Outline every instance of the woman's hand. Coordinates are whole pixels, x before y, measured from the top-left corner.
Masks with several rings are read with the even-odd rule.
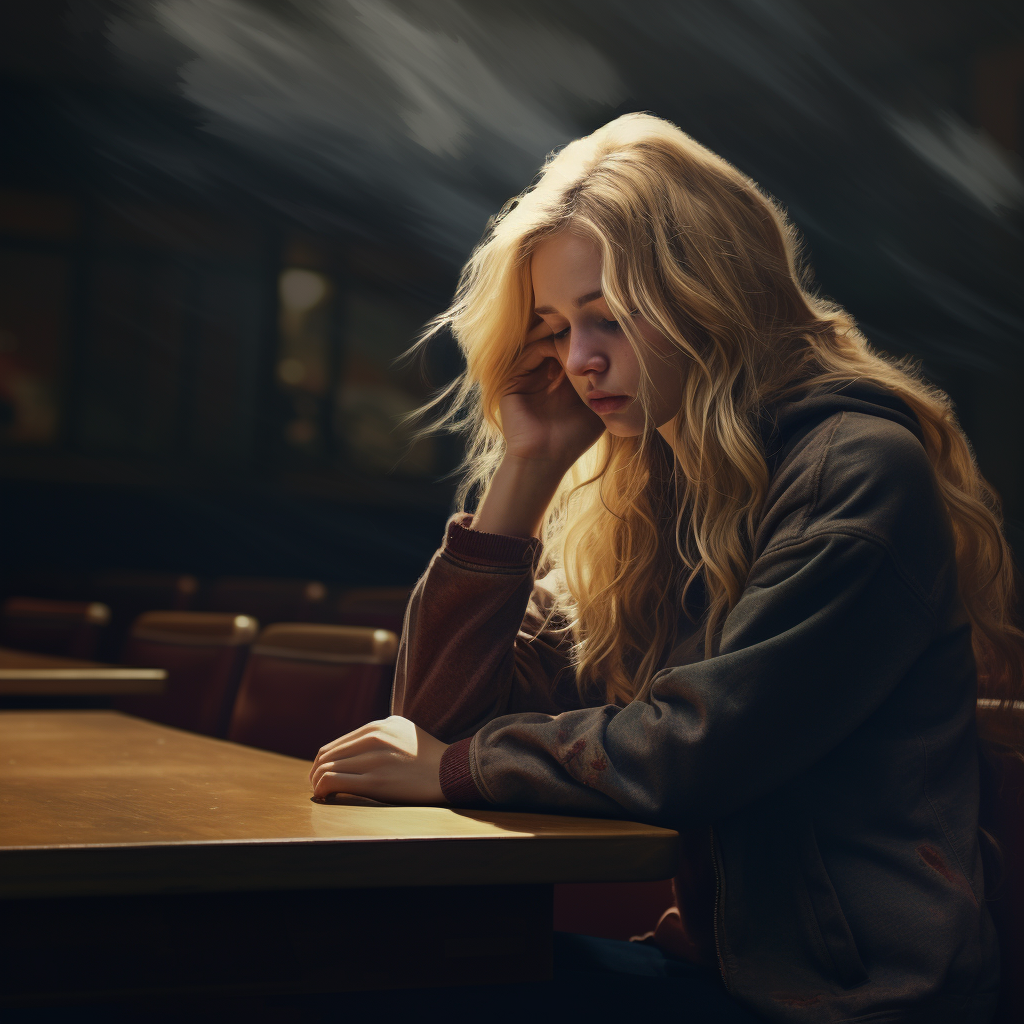
[[[524,348],[506,380],[498,403],[507,450],[472,521],[474,531],[521,537],[537,536],[543,517],[562,478],[575,461],[596,442],[605,429],[602,419],[591,410],[576,392],[559,361],[549,327],[542,320],[529,329]]]
[[[605,429],[601,418],[591,410],[575,391],[558,359],[550,328],[542,320],[533,326],[527,335],[524,349],[506,381],[499,402],[499,408],[507,454],[514,458],[537,461],[559,467],[563,473],[594,443]]]
[[[322,799],[333,793],[344,793],[367,797],[389,803],[418,804],[444,804],[445,800],[439,781],[440,760],[448,745],[431,736],[407,719],[396,715],[383,720],[371,722],[327,744],[320,749],[309,775],[314,798]]]

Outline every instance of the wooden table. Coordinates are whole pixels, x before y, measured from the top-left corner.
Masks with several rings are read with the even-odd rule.
[[[157,694],[163,691],[167,674],[163,669],[127,667],[41,654],[0,647],[0,695],[32,697],[39,696],[111,696],[131,694]]]
[[[459,811],[447,808],[324,805],[310,801],[306,762],[156,725],[113,712],[11,712],[0,713],[0,890],[5,925],[0,931],[0,970],[10,975],[0,989],[15,1001],[75,999],[111,993],[328,991],[535,979],[550,973],[552,884],[556,882],[650,880],[671,876],[678,857],[676,832],[635,823],[495,811]],[[315,952],[327,929],[330,935],[331,967]],[[65,955],[54,971],[54,936]]]

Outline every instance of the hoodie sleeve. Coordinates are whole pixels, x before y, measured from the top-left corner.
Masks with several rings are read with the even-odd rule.
[[[897,570],[884,548],[870,540],[830,532],[806,537],[802,543],[764,552],[744,593],[725,622],[720,653],[701,662],[661,670],[646,700],[558,714],[519,714],[495,718],[446,755],[445,771],[460,783],[448,787],[462,801],[552,812],[626,817],[658,823],[709,820],[774,789],[834,747],[878,706],[932,639],[933,616]]]
[[[410,599],[397,660],[391,712],[405,716],[438,738],[450,743],[470,735],[497,716],[527,711],[555,714],[578,704],[566,636],[547,620],[548,592],[533,580],[540,552],[540,541],[471,531],[472,516],[462,513],[449,520],[444,542],[417,584]]]
[[[559,813],[626,817],[674,827],[712,820],[780,786],[839,744],[878,708],[936,637],[935,592],[950,593],[951,544],[925,453],[911,434],[893,425],[904,437],[879,449],[854,432],[843,438],[827,432],[783,474],[781,495],[769,515],[742,595],[724,622],[717,654],[701,662],[666,667],[655,676],[649,696],[626,705],[497,717],[445,754],[449,800]]]

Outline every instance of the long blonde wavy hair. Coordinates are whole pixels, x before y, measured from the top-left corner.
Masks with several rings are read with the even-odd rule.
[[[504,454],[498,398],[533,322],[530,255],[540,240],[568,228],[592,239],[601,248],[603,295],[644,365],[644,350],[630,314],[640,313],[684,354],[683,398],[671,449],[652,428],[639,437],[603,436],[573,467],[560,485],[542,527],[544,569],[554,572],[553,611],[570,631],[580,691],[622,703],[644,695],[674,636],[681,607],[702,606],[703,655],[713,655],[723,619],[741,596],[751,563],[753,539],[770,479],[760,427],[780,400],[806,390],[857,380],[871,382],[902,398],[917,416],[955,536],[960,591],[971,621],[982,692],[1002,702],[1016,696],[1024,678],[1022,634],[1011,622],[1015,577],[995,495],[980,474],[947,396],[924,381],[914,366],[873,352],[848,312],[812,293],[796,234],[780,207],[737,169],[665,120],[638,113],[622,116],[550,157],[534,184],[493,218],[464,271],[452,306],[429,325],[421,343],[442,328],[450,328],[465,358],[466,370],[436,402],[451,402],[439,423],[470,434],[460,502],[483,491]],[[707,600],[687,602],[688,589],[699,581]],[[644,400],[651,383],[645,371],[639,399]]]

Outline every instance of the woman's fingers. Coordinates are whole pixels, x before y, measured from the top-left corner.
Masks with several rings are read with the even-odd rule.
[[[529,393],[537,393],[548,388],[552,380],[559,376],[561,369],[553,343],[547,338],[526,346],[510,370],[504,389],[504,394]]]
[[[341,737],[322,747],[314,761],[312,772],[320,764],[351,755],[367,749],[371,749],[382,741],[381,734],[371,730],[368,725]]]
[[[346,766],[344,770],[349,770],[354,760],[359,756],[360,748],[356,747],[341,750],[320,759],[314,764],[309,776],[311,785],[315,787],[317,780],[326,772],[342,770],[339,766]],[[372,745],[366,745],[361,749],[364,751],[373,749]]]
[[[355,795],[369,795],[364,792],[368,788],[362,775],[337,772],[326,772],[318,777],[313,789],[313,798],[322,799],[332,793],[351,793]]]
[[[392,716],[387,719],[373,721],[325,745],[318,753],[309,774],[311,784],[319,770],[324,766],[346,760],[350,760],[364,754],[379,752],[389,755],[402,754],[409,756],[415,754],[415,725],[397,716]]]
[[[360,775],[387,767],[391,761],[397,757],[406,759],[410,756],[405,752],[383,744],[375,744],[344,752],[333,760],[324,761],[312,772],[311,779],[315,787],[317,780],[327,774],[340,772]]]
[[[527,333],[525,339],[525,343],[529,344],[538,340],[549,338],[552,336],[552,330],[545,321],[539,319],[532,324]]]
[[[553,342],[548,338],[528,344],[521,353],[512,367],[511,376],[518,377],[526,375],[537,369],[546,359],[557,359],[556,352]]]
[[[557,358],[557,351],[552,337],[550,335],[529,343],[524,350],[524,356],[528,351],[532,358],[536,358],[538,362],[545,358]]]
[[[352,733],[346,734],[321,747],[314,759],[314,760],[309,772],[309,777],[311,781],[318,766],[326,761],[334,760],[336,752],[340,751],[348,741],[349,742],[361,732],[361,730],[357,730]]]
[[[393,741],[393,729],[388,725],[389,719],[372,721],[324,745],[315,757],[310,773],[310,778],[317,766],[326,761],[336,760],[340,756],[345,756],[359,749],[366,749],[381,740]]]
[[[391,716],[387,719],[370,723],[321,748],[310,774],[314,797],[320,799],[332,793],[345,792],[392,802],[421,803],[444,803],[439,781],[440,762],[447,745],[426,733],[412,722],[399,716]]]

